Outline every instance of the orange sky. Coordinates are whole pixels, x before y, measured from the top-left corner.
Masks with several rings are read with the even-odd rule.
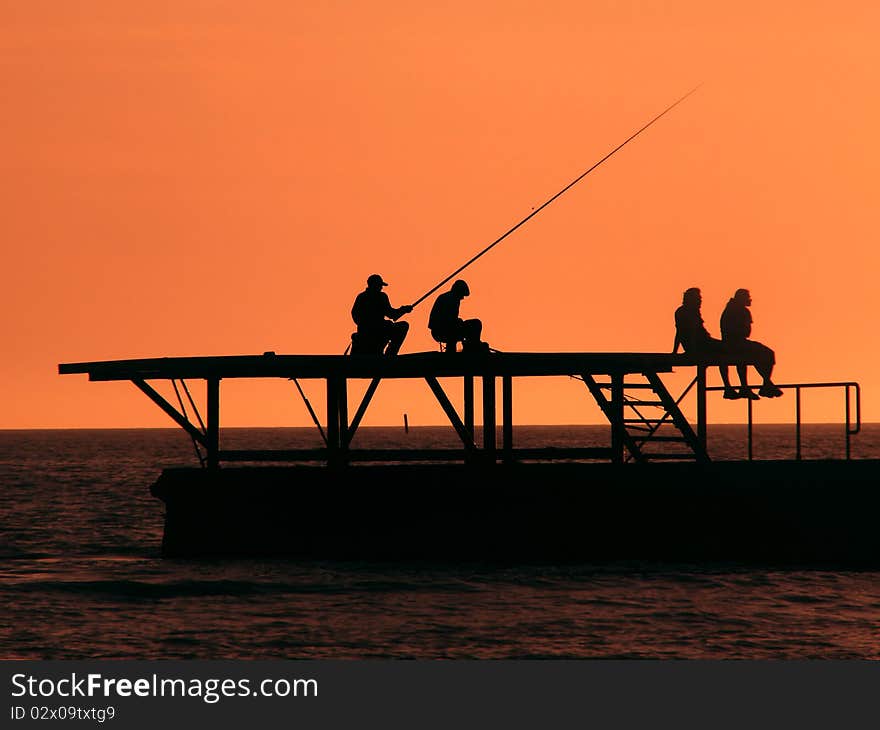
[[[489,344],[507,351],[668,351],[673,341],[672,314],[687,286],[703,288],[705,323],[715,335],[722,306],[739,286],[753,292],[754,337],[777,349],[777,382],[857,380],[863,385],[863,421],[880,421],[880,373],[875,320],[880,308],[877,183],[880,161],[880,12],[875,2],[759,3],[542,1],[348,2],[231,1],[28,0],[0,5],[0,71],[5,102],[2,124],[5,356],[0,364],[0,428],[166,426],[172,423],[131,385],[57,375],[57,363],[136,357],[277,353],[342,353],[352,330],[349,306],[371,272],[384,275],[393,305],[414,301],[693,86],[700,90],[465,272],[471,291],[461,314],[481,317]],[[223,425],[307,425],[309,416],[289,382],[225,382]],[[566,380],[523,383],[514,396],[519,423],[589,423],[603,420],[582,385]],[[385,383],[364,424],[442,423],[445,418],[423,383]],[[843,395],[804,397],[805,421],[840,421]],[[436,349],[426,329],[429,299],[408,316],[412,329],[403,352]],[[792,394],[756,408],[758,421],[789,421],[795,412]],[[741,421],[745,407],[713,400],[712,420]],[[318,383],[307,391],[320,404]]]

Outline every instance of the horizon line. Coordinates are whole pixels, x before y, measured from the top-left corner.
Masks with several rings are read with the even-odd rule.
[[[0,432],[7,431],[96,431],[125,430],[164,430],[185,432],[179,426],[47,426],[25,427],[0,427]],[[517,429],[540,427],[562,428],[569,427],[601,427],[610,428],[609,423],[573,423],[553,424],[536,423],[513,426]],[[315,425],[281,425],[269,426],[234,425],[230,426],[221,426],[219,430],[240,429],[271,429],[290,428],[315,430]],[[841,422],[815,421],[802,421],[800,426],[841,426]],[[771,422],[753,423],[751,427],[768,426],[787,426],[796,427],[796,422]],[[361,424],[358,428],[396,428],[405,429],[405,425],[398,424],[375,424],[369,425]],[[431,424],[409,425],[408,429],[425,428],[448,428],[454,431],[450,424]],[[709,422],[707,426],[748,426],[748,422]],[[862,422],[860,426],[880,425],[880,421],[875,422]],[[476,427],[482,428],[483,424],[475,424]],[[496,424],[496,431],[503,427]]]

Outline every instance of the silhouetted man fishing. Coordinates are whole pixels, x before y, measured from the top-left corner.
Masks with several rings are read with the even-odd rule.
[[[753,320],[749,308],[752,302],[749,290],[739,288],[728,302],[721,316],[720,323],[722,339],[730,355],[744,357],[753,362],[756,369],[763,379],[763,383],[758,392],[761,397],[780,397],[784,392],[772,382],[771,376],[775,361],[775,353],[771,348],[759,342],[749,339]],[[747,384],[747,365],[736,365],[743,390],[754,396]]]
[[[482,323],[479,319],[464,320],[459,317],[461,300],[470,293],[467,283],[463,280],[456,280],[448,291],[438,296],[430,312],[428,326],[434,339],[445,346],[447,352],[457,352],[457,342],[462,342],[462,352],[471,353],[488,352],[489,348],[487,343],[481,341]]]
[[[356,297],[351,312],[352,318],[357,326],[357,332],[352,335],[352,354],[378,354],[397,355],[409,329],[409,323],[396,321],[402,316],[412,311],[413,307],[409,305],[393,308],[387,295],[382,290],[387,284],[379,274],[371,274],[367,280],[367,288]]]
[[[677,353],[680,344],[686,353],[713,358],[725,357],[728,353],[723,341],[712,337],[706,329],[701,314],[702,298],[700,288],[688,288],[683,294],[682,305],[675,310],[675,322],[676,332],[672,354]],[[758,397],[748,389],[746,380],[742,380],[742,387],[739,392],[730,385],[728,365],[720,365],[719,370],[724,387],[724,399],[736,399],[745,397],[754,399]]]

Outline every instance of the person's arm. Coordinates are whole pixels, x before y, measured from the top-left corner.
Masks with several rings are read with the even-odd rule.
[[[672,354],[676,354],[680,345],[682,344],[680,336],[681,326],[679,310],[675,312],[675,334],[674,343],[672,351]]]
[[[410,305],[406,305],[396,308],[391,306],[389,297],[383,291],[382,296],[382,315],[396,321],[398,318],[413,310]]]
[[[388,316],[395,321],[404,315],[410,313],[413,309],[412,305],[403,305],[403,306],[396,308],[391,309]]]

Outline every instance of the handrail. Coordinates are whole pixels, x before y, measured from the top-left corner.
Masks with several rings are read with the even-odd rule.
[[[851,436],[858,434],[861,427],[860,384],[854,381],[842,381],[840,382],[806,383],[796,383],[776,384],[781,389],[795,389],[796,460],[802,460],[801,435],[801,390],[806,389],[841,387],[845,389],[845,447],[847,460],[851,459]],[[747,399],[748,427],[748,461],[753,460],[753,399]],[[706,387],[706,391],[724,391],[724,386]],[[855,421],[852,420],[851,401],[855,406]],[[851,394],[851,388],[854,392],[854,402]]]

